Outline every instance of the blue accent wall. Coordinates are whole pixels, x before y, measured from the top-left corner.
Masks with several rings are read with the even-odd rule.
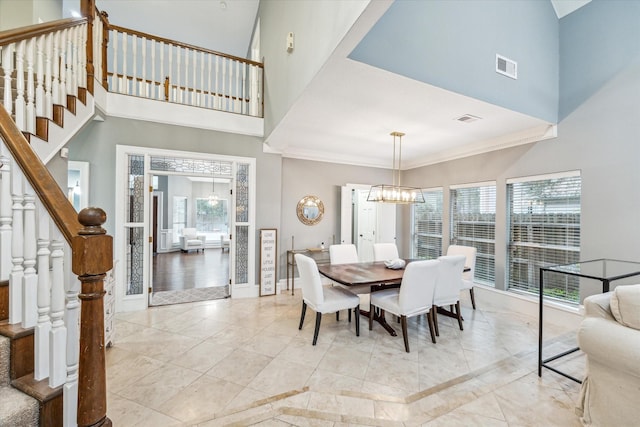
[[[560,20],[560,121],[566,117],[596,92],[608,81],[632,62],[640,60],[640,0],[595,0]]]
[[[382,69],[554,123],[558,122],[559,88],[559,22],[550,1],[532,0],[507,1],[503,0],[397,0],[351,53],[350,58]],[[495,57],[496,53],[518,62],[518,79],[514,80],[495,72]]]

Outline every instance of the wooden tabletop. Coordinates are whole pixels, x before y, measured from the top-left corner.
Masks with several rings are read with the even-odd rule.
[[[370,285],[382,283],[399,282],[402,278],[404,273],[404,269],[390,269],[385,266],[384,262],[366,262],[362,263],[340,264],[335,265],[327,264],[318,265],[319,272],[326,277],[338,283],[348,286]]]

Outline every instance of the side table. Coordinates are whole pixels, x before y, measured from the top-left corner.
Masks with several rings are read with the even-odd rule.
[[[309,249],[287,250],[286,258],[286,276],[287,290],[289,290],[289,283],[291,280],[291,294],[294,295],[295,283],[295,254],[299,253],[313,258],[317,264],[325,264],[330,262],[329,255],[329,250],[325,248],[324,249],[318,248],[311,248]]]
[[[542,376],[542,366],[578,383],[582,383],[582,381],[547,364],[558,359],[579,350],[579,347],[573,348],[550,357],[543,359],[542,355],[543,337],[543,312],[544,290],[544,278],[546,272],[550,272],[591,279],[600,281],[602,284],[602,293],[609,292],[611,282],[625,278],[640,275],[640,262],[635,262],[607,259],[596,259],[594,260],[582,261],[575,263],[551,266],[540,268],[539,311],[539,338],[538,361],[538,376]]]

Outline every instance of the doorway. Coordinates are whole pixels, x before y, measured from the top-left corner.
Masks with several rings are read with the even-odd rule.
[[[150,266],[150,288],[149,305],[153,306],[225,298],[229,296],[230,269],[231,252],[222,243],[229,240],[230,232],[229,208],[231,200],[232,179],[225,177],[180,176],[165,174],[153,174],[151,180],[153,184],[153,193],[151,211],[153,257]],[[183,245],[183,229],[194,229],[203,245],[194,249],[184,250]]]

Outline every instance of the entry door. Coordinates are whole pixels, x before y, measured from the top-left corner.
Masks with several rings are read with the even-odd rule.
[[[362,262],[368,262],[373,261],[373,245],[376,241],[376,228],[377,218],[376,203],[367,201],[368,191],[364,190],[357,190],[358,197],[357,202],[358,209],[357,224],[357,244],[359,259]]]

